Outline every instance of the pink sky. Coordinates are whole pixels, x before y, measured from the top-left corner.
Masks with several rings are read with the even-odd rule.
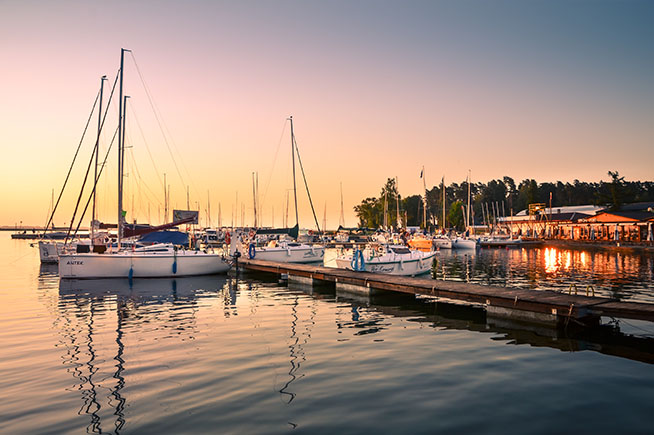
[[[121,47],[131,49],[169,132],[167,137],[182,176],[178,175],[131,57],[127,57],[125,90],[132,97],[128,112],[128,141],[141,177],[131,168],[125,204],[129,215],[145,222],[149,205],[153,223],[163,202],[162,173],[167,173],[176,207],[186,208],[186,185],[190,186],[192,203],[200,201],[203,219],[209,190],[214,224],[220,202],[224,224],[229,222],[237,191],[246,208],[246,222],[252,223],[252,172],[258,170],[265,225],[270,225],[273,206],[276,225],[281,225],[284,197],[290,185],[290,146],[285,118],[294,115],[296,134],[320,222],[326,203],[328,227],[337,227],[340,209],[339,182],[343,183],[346,224],[357,224],[352,207],[365,197],[377,195],[386,178],[398,176],[401,195],[421,193],[420,169],[424,164],[429,188],[441,180],[462,182],[470,168],[474,180],[484,181],[509,175],[517,181],[532,177],[538,181],[607,180],[607,170],[617,170],[629,180],[654,179],[654,36],[650,24],[654,15],[652,4],[638,2],[590,4],[500,2],[490,9],[481,2],[474,9],[452,2],[273,2],[138,2],[118,2],[110,8],[99,3],[10,1],[0,4],[0,47],[3,59],[0,86],[0,142],[4,156],[0,164],[0,224],[28,223],[38,225],[44,223],[53,187],[58,194],[103,74],[115,77]],[[115,221],[115,157],[114,152],[99,190],[101,219]],[[69,222],[84,171],[76,170],[55,223]],[[312,221],[305,194],[301,189],[301,225],[309,227]],[[85,143],[79,163],[86,165],[91,147],[92,139]],[[101,143],[107,147],[114,122]],[[148,147],[156,163],[157,173],[148,154]]]

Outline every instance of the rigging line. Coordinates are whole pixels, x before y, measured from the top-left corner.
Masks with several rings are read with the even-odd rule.
[[[297,141],[294,137],[294,144],[297,155],[305,186],[311,207],[311,208],[319,235],[321,232],[316,215],[311,196],[309,190],[308,185],[305,174],[300,156],[299,149],[297,145]]]
[[[102,164],[95,180],[95,185],[97,186],[98,181],[106,165],[106,162],[110,153],[113,144],[117,135],[118,131],[118,126],[115,131],[111,141],[108,147]],[[76,236],[78,232],[85,215],[87,211],[92,198],[93,192],[89,196],[83,211],[80,217],[80,219],[74,232],[72,237]],[[65,241],[64,244],[66,244],[68,237],[68,233]],[[72,229],[72,222],[71,227]],[[80,195],[81,198],[81,192]]]
[[[54,215],[59,204],[68,181],[85,136],[96,106],[99,99],[100,91],[98,91],[91,112],[87,121],[81,138],[71,164],[55,205],[54,206],[52,212],[44,229],[43,238],[52,222]]]
[[[135,120],[142,137],[144,144],[151,161],[156,174],[159,180],[159,183],[163,186],[164,184],[152,155],[146,139],[143,130],[136,114],[136,110],[134,109],[133,104],[129,99],[128,103],[131,109],[130,113],[131,113]]]
[[[181,180],[183,185],[187,185],[176,162],[175,157],[170,146],[159,116],[158,111],[152,97],[146,84],[142,74],[134,56],[133,52],[130,52],[132,58],[134,62],[137,72],[142,83],[147,97],[153,111],[155,118],[160,129],[165,143],[170,155],[172,159],[176,170]],[[173,141],[173,145],[176,146]],[[183,160],[181,159],[183,165]],[[188,172],[189,171],[184,168]]]
[[[284,121],[283,127],[278,143],[276,152],[273,161],[272,166],[267,182],[263,197],[261,203],[263,209],[265,202],[272,177],[279,152],[285,131],[286,125],[288,121]]]
[[[138,166],[134,157],[133,148],[130,148],[130,154],[132,158],[131,161],[131,165],[134,170],[135,175],[146,189],[152,194],[156,201],[152,201],[146,191],[147,200],[154,202],[158,205],[162,205],[160,201],[157,199],[157,195],[152,191],[144,180],[139,171]],[[141,195],[140,183],[139,185],[139,195]],[[136,182],[136,179],[133,181]]]
[[[89,124],[89,122],[93,113],[93,109],[90,115],[79,145],[65,181],[56,204],[52,210],[52,214],[49,221],[44,230],[44,236],[53,218],[58,204],[61,198],[72,169],[76,157],[80,147]],[[109,98],[107,102],[107,109],[105,112],[100,128],[100,133],[102,131],[107,114],[118,80],[120,69],[119,69],[116,76]],[[100,91],[99,91],[96,100],[96,103],[99,97]],[[95,146],[94,148],[94,155],[95,153]],[[95,109],[95,102],[94,107]]]

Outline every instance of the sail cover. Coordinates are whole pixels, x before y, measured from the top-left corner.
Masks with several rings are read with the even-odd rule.
[[[189,242],[187,233],[182,232],[178,231],[157,231],[142,236],[139,240],[140,242],[149,244],[150,243],[154,244],[157,243],[171,243],[175,245],[187,245]]]
[[[293,238],[297,239],[299,232],[299,226],[297,225],[291,228],[272,228],[258,229],[255,234],[268,235],[281,235],[283,234],[288,235]]]

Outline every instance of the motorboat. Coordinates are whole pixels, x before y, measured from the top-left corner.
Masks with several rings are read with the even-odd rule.
[[[432,242],[435,249],[451,249],[452,247],[452,240],[448,237],[444,235],[440,235],[442,236],[437,236],[433,238]]]
[[[491,236],[484,238],[480,239],[479,244],[482,247],[501,247],[499,248],[508,247],[519,247],[522,243],[522,238],[520,237],[516,238],[496,236]]]
[[[350,253],[345,255],[341,255],[336,258],[337,267],[350,270],[389,274],[393,275],[412,276],[423,274],[431,270],[433,260],[435,255],[435,251],[427,252],[412,250],[404,246],[396,245],[389,246],[369,247],[363,250],[355,249]]]
[[[475,249],[478,247],[478,243],[476,239],[466,238],[461,237],[457,237],[451,241],[451,249]]]
[[[433,250],[434,245],[432,239],[426,237],[422,235],[417,235],[419,236],[415,236],[408,241],[408,245],[413,249],[425,252],[429,252]]]

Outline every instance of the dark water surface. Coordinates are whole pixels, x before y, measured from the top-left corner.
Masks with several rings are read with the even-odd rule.
[[[336,294],[332,288],[294,289],[267,275],[216,276],[180,279],[118,280],[59,281],[55,268],[39,266],[37,250],[0,232],[0,433],[408,433],[652,433],[651,417],[654,413],[654,370],[653,325],[646,322],[608,323],[594,331],[558,331],[524,328],[487,318],[481,309],[417,300],[404,296],[365,298]],[[536,278],[522,278],[513,258],[508,264],[480,262],[476,258],[440,258],[441,272],[461,280],[462,272],[496,284],[522,282],[542,289],[541,272],[532,272]],[[638,290],[629,283],[621,287],[620,296],[651,300],[651,276]],[[631,258],[617,261],[631,272]]]

